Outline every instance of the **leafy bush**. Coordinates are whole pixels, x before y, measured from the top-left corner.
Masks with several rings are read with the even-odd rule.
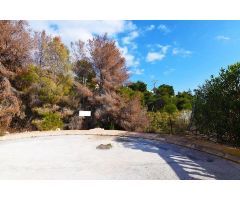
[[[175,104],[167,104],[166,106],[165,104],[164,111],[166,112],[170,115],[174,114],[177,110],[177,108]]]
[[[42,131],[51,130],[56,130],[58,128],[63,128],[63,124],[64,126],[62,119],[61,121],[61,116],[57,113],[45,113],[42,119],[40,120],[34,120],[33,123],[38,129]]]
[[[162,112],[148,112],[148,116],[150,123],[149,127],[148,128],[148,132],[153,132],[158,133],[163,132],[167,132],[169,131],[168,122],[168,114],[166,112],[160,113]]]
[[[218,141],[222,141],[240,146],[240,93],[240,62],[230,66],[226,69],[221,69],[219,76],[215,77],[211,76],[211,79],[206,81],[204,85],[195,90],[196,96],[194,101],[193,120],[194,123],[199,132],[206,135],[217,138]]]
[[[163,133],[171,133],[171,129],[170,118],[171,116],[172,129],[173,133],[180,134],[178,133],[182,133],[186,131],[189,125],[190,121],[190,116],[191,112],[189,111],[184,111],[180,112],[177,112],[173,113],[170,117],[169,113],[165,112],[148,112],[148,116],[150,123],[150,124],[147,130],[148,132]]]

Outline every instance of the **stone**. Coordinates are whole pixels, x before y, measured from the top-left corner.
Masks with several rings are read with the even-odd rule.
[[[101,144],[96,147],[96,149],[99,149],[104,150],[112,148],[112,144],[110,143],[108,144]]]

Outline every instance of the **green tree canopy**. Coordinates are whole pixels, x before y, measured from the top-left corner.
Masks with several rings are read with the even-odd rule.
[[[172,96],[174,95],[174,91],[173,86],[168,85],[164,84],[160,85],[157,89],[156,87],[155,93],[158,95],[163,96]]]
[[[147,90],[147,84],[141,81],[138,81],[134,83],[131,83],[128,87],[135,91],[146,92]]]
[[[177,108],[175,104],[167,104],[166,106],[165,104],[164,111],[171,115],[175,113],[177,110]]]
[[[193,95],[192,95],[191,91],[185,91],[183,92],[178,92],[178,94],[176,96],[176,103],[178,110],[191,110],[192,108]]]
[[[217,137],[218,141],[224,141],[229,142],[233,144],[240,145],[240,84],[240,62],[235,64],[231,65],[226,69],[221,69],[219,74],[217,77],[211,76],[210,80],[207,80],[204,85],[195,90],[195,94],[193,115],[193,119],[195,124],[197,128],[202,134],[206,134],[212,136]]]

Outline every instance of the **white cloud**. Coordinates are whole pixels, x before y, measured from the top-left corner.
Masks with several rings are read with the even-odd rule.
[[[189,56],[193,53],[189,50],[186,50],[182,48],[173,48],[172,53],[174,55],[179,55],[185,57]]]
[[[152,24],[152,25],[147,26],[145,30],[148,31],[154,30],[155,29],[155,25]]]
[[[159,61],[163,59],[165,56],[163,53],[159,52],[149,52],[147,55],[146,61],[149,62],[153,62],[159,60]]]
[[[169,45],[159,45],[158,43],[157,47],[161,49],[157,51],[152,51],[148,52],[146,59],[147,62],[161,61],[162,59],[166,57],[167,52],[170,47]]]
[[[129,74],[139,75],[143,74],[144,71],[145,70],[139,67],[140,62],[139,59],[136,58],[133,54],[129,52],[129,50],[127,46],[121,47],[117,41],[116,44],[118,48],[119,48],[123,56],[126,60],[126,64],[128,71]]]
[[[157,28],[164,33],[168,33],[172,31],[165,25],[163,24],[160,24]]]
[[[139,34],[136,30],[131,32],[130,32],[128,36],[122,38],[122,40],[123,44],[128,45],[126,44],[131,44],[135,38],[136,39],[139,35]]]
[[[230,37],[225,36],[221,35],[219,35],[215,37],[215,39],[220,40],[226,41],[231,39],[230,38]]]
[[[133,68],[127,72],[130,74],[141,75],[144,73],[144,69],[138,68]]]
[[[122,53],[122,56],[126,59],[126,63],[127,67],[136,67],[140,64],[138,59],[136,59],[134,55],[130,53],[127,46],[121,47],[117,41],[116,43],[117,47],[119,48],[121,53]]]
[[[86,41],[91,38],[96,34],[101,34],[108,33],[109,36],[115,36],[120,33],[127,31],[132,31],[136,29],[136,25],[134,24],[130,21],[120,21],[122,20],[116,21],[70,21],[66,20],[58,21],[42,21],[36,20],[34,21],[29,21],[30,26],[33,30],[38,31],[46,30],[46,32],[54,36],[59,35],[62,39],[64,43],[68,45],[73,41],[73,42],[80,39],[84,41]]]
[[[166,46],[158,44],[157,43],[157,47],[159,47],[163,53],[164,54],[168,53],[167,52],[170,47],[170,45],[164,45]]]
[[[139,60],[136,59],[135,56],[129,53],[125,53],[127,54],[123,54],[126,60],[127,67],[128,65],[129,67],[132,66],[138,66],[139,64]]]
[[[137,26],[133,23],[130,21],[124,21],[125,23],[125,30],[132,31],[137,29]]]

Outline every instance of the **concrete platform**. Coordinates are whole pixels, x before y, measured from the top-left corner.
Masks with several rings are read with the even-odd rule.
[[[115,179],[119,180],[132,179],[163,179],[165,180],[174,179],[240,179],[240,165],[236,163],[199,151],[160,141],[154,141],[146,139],[128,137],[110,136],[86,135],[57,135],[55,136],[48,136],[0,141],[0,179],[102,179]],[[100,144],[107,144],[111,143],[113,147],[107,150],[95,149]]]

